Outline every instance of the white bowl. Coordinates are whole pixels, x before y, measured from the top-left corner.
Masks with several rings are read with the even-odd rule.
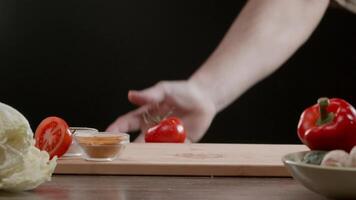
[[[295,179],[309,189],[324,196],[331,198],[344,199],[356,199],[356,168],[332,167],[322,166],[310,164],[300,162],[309,151],[304,151],[302,152],[298,152],[285,155],[282,159],[284,164]]]

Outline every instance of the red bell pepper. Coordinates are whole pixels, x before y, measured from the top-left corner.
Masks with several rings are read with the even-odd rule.
[[[320,98],[316,104],[304,110],[300,118],[298,126],[298,135],[301,141],[312,150],[328,150],[341,149],[349,152],[356,143],[356,113],[354,108],[349,103],[342,99],[335,98],[331,99],[325,98]]]

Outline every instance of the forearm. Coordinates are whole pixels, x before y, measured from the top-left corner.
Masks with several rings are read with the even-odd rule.
[[[204,64],[192,76],[189,81],[205,94],[213,103],[217,112],[223,109],[253,85],[273,72],[287,60],[307,39],[316,27],[323,15],[328,5],[329,0],[250,0],[246,5],[218,47]]]

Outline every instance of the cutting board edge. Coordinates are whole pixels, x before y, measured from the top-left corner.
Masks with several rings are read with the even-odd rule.
[[[54,174],[78,174],[105,175],[163,175],[186,176],[245,176],[268,177],[290,177],[291,175],[284,166],[268,165],[250,166],[252,165],[243,165],[227,166],[219,165],[213,166],[209,165],[184,165],[184,168],[180,169],[175,165],[145,165],[145,166],[134,164],[127,164],[123,165],[100,165],[94,165],[88,168],[82,168],[79,166],[75,166],[74,168],[70,166],[60,166],[55,170]],[[72,170],[77,169],[79,170]]]

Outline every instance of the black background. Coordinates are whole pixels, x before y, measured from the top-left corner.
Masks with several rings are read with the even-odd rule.
[[[11,105],[21,111],[29,120],[33,129],[44,118],[50,115],[62,116],[71,126],[89,126],[103,130],[118,116],[134,108],[127,100],[127,90],[132,89],[143,89],[161,80],[187,79],[211,53],[243,6],[245,1],[220,1],[216,0],[200,1],[108,1],[87,0],[69,1],[0,1],[0,8],[0,95],[0,101]],[[252,88],[216,117],[202,142],[267,143],[299,143],[296,133],[296,128],[299,117],[304,108],[313,104],[319,96],[341,97],[356,105],[355,87],[356,79],[356,16],[342,9],[329,9],[317,29],[307,43],[278,71]]]

